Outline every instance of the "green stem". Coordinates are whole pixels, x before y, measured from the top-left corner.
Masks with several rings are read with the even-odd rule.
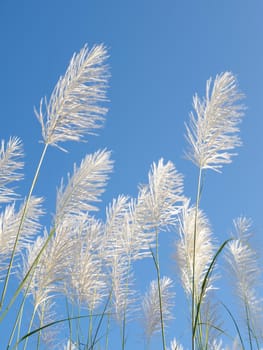
[[[227,306],[223,303],[221,303],[231,318],[231,319],[233,322],[237,332],[240,342],[241,346],[242,346],[242,350],[245,350],[245,346],[242,338],[241,332],[235,319],[233,315]]]
[[[201,195],[201,191],[202,173],[202,168],[199,168],[198,182],[196,200],[195,214],[194,231],[193,252],[193,256],[192,277],[192,308],[191,312],[192,320],[192,350],[195,350],[195,333],[194,331],[195,321],[196,315],[195,317],[196,309],[196,300],[195,279],[195,269],[196,261],[195,263],[196,257],[196,246],[197,226],[197,221],[199,208],[199,204]]]
[[[34,309],[31,317],[30,323],[28,328],[28,332],[26,333],[30,333],[31,331],[31,330],[35,316],[36,309]],[[23,350],[27,350],[26,349],[28,342],[28,338],[29,340],[28,336],[25,340],[25,341],[24,345]]]
[[[45,325],[41,326],[41,327],[36,329],[25,335],[20,339],[17,342],[12,348],[12,350],[18,349],[17,348],[17,346],[26,339],[31,336],[45,329],[53,326],[63,322],[67,322],[68,320],[68,318],[64,318],[66,319],[57,320],[59,321],[54,321]],[[75,316],[77,317],[72,317],[71,320],[81,319],[83,318],[87,318],[90,316]]]
[[[3,312],[0,317],[0,322],[2,321],[10,309],[23,287],[30,275],[34,267],[35,267],[39,260],[42,254],[50,240],[54,235],[55,233],[55,228],[53,228],[50,233],[46,241],[35,259],[24,278],[13,295],[12,299],[11,300],[4,311]]]
[[[15,324],[14,324],[12,332],[10,336],[7,348],[7,350],[10,348],[11,344],[12,343],[16,328],[18,327],[17,336],[17,342],[20,336],[21,323],[22,321],[23,311],[26,299],[30,285],[30,284],[32,280],[33,274],[32,275],[30,281],[28,284],[28,285],[24,294],[23,299],[19,308],[19,310],[16,317]]]
[[[246,319],[246,320],[248,332],[249,342],[250,346],[250,350],[253,350],[253,346],[252,342],[251,331],[250,323],[249,312],[249,308],[247,302],[247,300],[244,301],[245,305]]]
[[[122,340],[122,350],[126,349],[125,348],[125,341],[126,325],[126,312],[124,309],[124,313],[122,325],[122,336],[121,334]]]
[[[159,299],[160,313],[161,331],[162,336],[162,340],[163,350],[167,350],[166,349],[165,330],[163,316],[162,301],[162,297],[160,281],[160,273],[159,254],[159,249],[158,244],[159,246],[158,237],[158,231],[156,228],[156,255],[154,260],[157,274],[158,292]]]
[[[70,349],[68,350],[71,350],[72,334],[72,326],[70,317],[69,308],[69,304],[67,296],[66,299],[66,307],[68,320],[69,330],[70,347]]]
[[[40,325],[40,329],[43,325],[44,313],[45,303],[42,308],[41,306],[41,312]],[[37,345],[37,350],[38,350],[40,346],[41,330],[38,332]]]
[[[92,310],[90,311],[89,324],[88,335],[87,344],[87,348],[89,348],[89,344],[92,342],[92,338],[93,324],[93,314]]]
[[[126,323],[127,305],[127,300],[128,296],[126,296],[124,307],[124,311],[122,323],[122,335],[121,333],[122,341],[122,350],[126,349],[125,348],[126,340],[125,341],[126,333]],[[128,255],[128,265],[127,272],[128,270],[126,281],[125,280],[126,287],[126,291],[128,291],[129,281],[130,271],[131,263],[131,259]]]
[[[91,348],[92,350],[95,345],[97,340],[98,333],[102,324],[103,319],[106,313],[107,308],[110,301],[111,300],[112,290],[111,291],[105,304],[102,314],[101,314],[99,322],[96,330],[95,333],[91,346],[90,350]],[[109,319],[109,313],[108,315],[108,321]],[[108,329],[107,330],[108,332]],[[107,347],[106,348],[107,350]]]
[[[105,350],[108,350],[109,343],[109,339],[110,325],[110,314],[108,314],[107,317],[107,325],[105,339]]]
[[[48,144],[45,144],[45,145],[40,158],[35,174],[34,178],[31,185],[24,207],[19,225],[17,234],[15,240],[8,268],[7,273],[5,277],[4,286],[2,292],[0,304],[0,309],[3,309],[2,308],[7,290],[8,285],[11,272],[18,243],[23,224],[26,216],[28,205],[32,195],[35,186],[38,178],[41,167],[42,164],[47,150]]]
[[[78,303],[78,315],[76,327],[76,333],[77,343],[77,347],[80,347],[80,337],[81,339],[80,330],[80,316],[79,318],[80,314],[80,306]],[[89,313],[89,317],[90,319],[90,315]]]

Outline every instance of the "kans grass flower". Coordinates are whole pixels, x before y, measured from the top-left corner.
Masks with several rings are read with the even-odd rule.
[[[90,312],[100,305],[103,299],[108,294],[106,273],[104,267],[104,254],[103,250],[104,232],[104,226],[97,220],[83,215],[83,222],[79,225],[79,229],[74,238],[73,236],[74,244],[73,248],[69,253],[71,262],[67,271],[68,277],[68,285],[65,286],[68,295],[73,302],[79,306],[87,307]]]
[[[149,247],[153,244],[154,236],[145,234],[140,225],[138,225],[137,218],[137,201],[126,196],[120,195],[117,199],[113,199],[112,203],[107,207],[106,214],[106,226],[105,224],[106,239],[108,255],[111,256],[111,252],[117,252],[121,255],[125,255],[129,259],[133,261],[152,256]]]
[[[160,308],[160,300],[158,284],[156,280],[151,282],[149,288],[146,292],[143,298],[142,303],[143,318],[144,332],[148,341],[154,333],[161,332],[161,311],[162,313],[163,321],[165,325],[173,318],[172,309],[174,304],[173,301],[175,294],[172,289],[173,283],[171,279],[167,277],[162,277],[160,280],[160,289],[162,300],[162,311]]]
[[[170,343],[170,345],[169,350],[183,350],[183,346],[177,342],[178,341],[174,338]]]
[[[84,265],[88,263],[88,258],[84,254],[86,246],[91,245],[86,249],[91,253],[94,243],[91,236],[98,232],[96,226],[91,218],[84,214],[80,214],[78,217],[73,216],[62,222],[56,228],[55,235],[48,237],[48,232],[45,230],[43,235],[38,237],[33,244],[28,245],[25,253],[23,256],[23,263],[22,276],[26,275],[38,256],[38,260],[34,267],[30,278],[29,285],[25,285],[25,289],[27,293],[33,296],[35,312],[42,313],[42,317],[46,318],[45,311],[45,306],[47,302],[53,302],[54,298],[62,294],[66,294],[74,302],[79,302],[90,308],[98,302],[100,293],[95,290],[103,276],[97,276],[100,272],[99,267],[95,264],[92,271],[87,266],[85,271]],[[95,245],[93,262],[97,263]],[[85,291],[87,295],[84,295],[84,287],[91,287]],[[41,249],[45,244],[45,249]],[[84,272],[89,272],[86,276]],[[90,240],[89,241],[87,235],[89,235]],[[41,255],[39,256],[41,250]]]
[[[261,276],[261,270],[259,265],[257,253],[252,247],[249,241],[251,234],[251,220],[244,217],[240,217],[234,220],[234,224],[236,233],[236,239],[235,239],[229,243],[226,258],[230,269],[235,279],[237,293],[242,305],[243,315],[248,331],[250,337],[263,339],[263,299],[259,297],[259,288],[262,282],[260,278]]]
[[[73,246],[73,242],[71,238],[72,230],[72,226],[68,226],[63,228],[60,226],[56,236],[52,237],[46,245],[48,238],[48,232],[45,230],[43,235],[38,237],[33,244],[28,245],[26,252],[23,255],[23,264],[21,277],[24,277],[33,266],[32,272],[28,282],[30,285],[25,285],[24,289],[28,294],[33,296],[34,308],[34,312],[41,312],[44,318],[43,307],[49,300],[51,300],[60,293],[64,291],[64,281],[69,264],[68,257]],[[39,254],[45,244],[46,246],[39,257]],[[36,264],[37,257],[38,259]]]
[[[90,51],[86,44],[78,54],[74,54],[66,71],[65,75],[60,78],[52,93],[49,101],[45,101],[45,110],[43,113],[43,100],[41,100],[40,107],[40,111],[36,113],[37,117],[41,124],[43,140],[46,145],[58,146],[59,143],[67,141],[79,141],[83,138],[84,134],[93,133],[96,129],[101,127],[107,109],[98,104],[106,100],[106,95],[105,90],[107,86],[109,75],[107,65],[105,65],[107,54],[105,47],[101,45],[94,46]]]
[[[55,219],[55,226],[52,230],[52,238],[49,237],[47,232],[36,240],[34,244],[29,246],[24,260],[23,275],[25,276],[35,260],[44,244],[49,240],[45,248],[42,252],[40,258],[33,271],[33,275],[28,292],[33,295],[34,300],[35,310],[39,309],[43,303],[61,293],[65,293],[65,284],[71,287],[71,299],[74,299],[73,294],[81,302],[85,302],[90,308],[95,306],[98,302],[100,298],[100,292],[96,293],[95,289],[103,283],[102,279],[97,277],[98,275],[94,269],[100,268],[94,264],[93,269],[88,276],[80,276],[81,272],[89,268],[84,266],[88,261],[92,247],[87,245],[93,243],[88,241],[88,233],[93,232],[96,225],[93,225],[89,212],[96,209],[93,202],[98,202],[100,194],[104,191],[105,184],[108,177],[108,173],[112,168],[112,162],[110,159],[110,153],[104,150],[86,156],[82,162],[79,168],[74,167],[73,175],[68,177],[68,184],[65,186],[61,185],[57,195],[57,205]],[[89,284],[86,296],[84,298],[84,286],[87,290]],[[93,260],[99,261],[94,252]],[[77,275],[76,266],[80,269]],[[93,289],[90,287],[93,283]]]
[[[56,215],[55,220],[56,224],[70,216],[78,216],[81,212],[84,213],[97,210],[97,207],[93,204],[100,201],[100,196],[104,191],[108,178],[108,174],[112,171],[113,163],[110,159],[110,151],[103,150],[93,153],[95,154],[88,155],[83,159],[79,167],[74,166],[74,168],[72,176],[68,176],[68,185],[64,187],[63,180],[57,194]]]
[[[111,255],[110,262],[107,263],[109,272],[110,282],[111,302],[113,315],[117,322],[121,325],[125,320],[125,322],[137,311],[136,309],[135,302],[137,298],[136,296],[136,292],[134,288],[134,283],[133,272],[132,267],[130,263],[126,258],[126,256],[118,254]]]
[[[215,250],[210,225],[208,219],[203,212],[199,209],[196,217],[196,207],[189,207],[189,202],[186,203],[181,213],[179,221],[179,233],[180,237],[177,243],[175,257],[179,267],[182,282],[185,292],[190,297],[193,292],[193,275],[195,284],[194,288],[196,296],[200,296],[201,288],[205,275],[214,256]],[[213,278],[209,280],[205,290],[207,291],[213,288],[212,284]],[[194,231],[196,231],[195,254],[194,251]],[[193,259],[195,255],[195,271],[193,271]]]
[[[17,235],[18,229],[20,225],[24,210],[25,204],[24,202],[17,212],[15,208],[15,202],[13,204],[6,206],[5,210],[0,214],[0,279],[3,272],[7,270],[9,264],[9,260],[12,252]],[[31,198],[27,204],[27,214],[22,223],[20,230],[20,234],[15,255],[16,256],[31,242],[34,240],[41,227],[39,223],[40,216],[43,214],[42,205],[42,198],[31,197]]]
[[[180,211],[184,198],[182,194],[183,190],[183,177],[176,169],[173,163],[169,160],[165,165],[163,159],[159,159],[158,165],[154,162],[148,176],[149,180],[148,184],[140,187],[135,214],[137,222],[144,231],[154,231],[167,230],[177,222],[177,216]]]
[[[11,137],[6,145],[4,141],[1,142],[0,155],[0,203],[7,203],[11,201],[17,197],[17,195],[12,188],[9,188],[8,185],[13,182],[21,180],[23,176],[18,171],[23,168],[23,164],[20,160],[23,155],[22,144],[21,140],[15,137]]]
[[[189,159],[201,169],[211,169],[217,171],[225,164],[231,162],[231,157],[236,154],[229,152],[242,144],[238,135],[239,129],[238,125],[241,121],[243,114],[244,107],[239,102],[243,95],[238,91],[235,77],[229,71],[216,76],[213,86],[211,77],[207,82],[206,87],[206,96],[202,101],[196,94],[193,99],[193,105],[195,113],[191,112],[189,126],[186,124],[186,137],[190,147],[185,156]]]
[[[109,283],[112,296],[111,300],[113,309],[113,312],[118,323],[120,323],[130,315],[131,311],[131,305],[134,306],[135,296],[135,292],[133,286],[133,281],[132,260],[136,260],[141,257],[141,250],[143,246],[143,242],[139,241],[138,238],[132,228],[131,204],[129,197],[121,195],[117,199],[113,199],[112,203],[107,207],[106,212],[105,237],[104,248],[104,259],[110,280]]]
[[[63,350],[77,350],[79,349],[76,344],[71,341],[73,340],[67,340],[67,342],[65,346],[64,344]]]

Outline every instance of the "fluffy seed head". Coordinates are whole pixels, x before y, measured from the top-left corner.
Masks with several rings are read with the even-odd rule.
[[[103,118],[107,111],[104,107],[100,106],[100,102],[105,101],[106,97],[105,89],[107,85],[109,75],[107,67],[104,63],[107,57],[107,53],[105,47],[101,45],[94,46],[90,51],[86,44],[78,54],[74,54],[71,60],[65,75],[60,78],[54,89],[48,102],[45,99],[45,112],[43,112],[43,100],[41,100],[40,107],[40,111],[36,113],[42,127],[42,135],[45,143],[56,146],[61,142],[70,141],[80,141],[86,133],[92,133],[102,125]]]
[[[180,211],[184,198],[182,193],[183,191],[183,176],[178,172],[173,163],[169,161],[165,164],[162,158],[157,164],[154,162],[148,176],[149,180],[148,184],[140,187],[140,189],[136,211],[136,216],[138,224],[146,231],[157,230],[166,230],[177,222],[177,216]]]
[[[194,289],[199,297],[203,280],[205,275],[214,255],[215,247],[212,238],[211,228],[208,220],[204,213],[199,209],[196,217],[196,207],[189,207],[189,201],[183,209],[180,217],[179,226],[179,232],[180,238],[177,243],[175,259],[178,263],[182,281],[185,291],[188,296],[192,296],[192,288],[193,274],[194,276],[195,284]],[[193,273],[194,243],[194,230],[196,229],[195,260],[195,270]],[[212,281],[211,279],[207,286],[207,291],[212,288]],[[196,226],[195,223],[195,218],[196,220]]]
[[[263,299],[258,296],[260,285],[261,287],[260,276],[261,272],[256,252],[252,247],[249,241],[251,234],[251,221],[246,218],[242,217],[234,220],[234,224],[236,232],[235,235],[237,238],[230,242],[226,256],[226,259],[228,263],[229,269],[232,273],[235,279],[237,293],[241,302],[242,308],[244,310],[243,314],[245,322],[248,322],[248,316],[249,318],[249,327],[255,336],[263,336],[262,332],[263,326]]]
[[[23,155],[22,144],[21,140],[15,137],[10,138],[6,145],[4,141],[1,142],[0,155],[0,203],[6,203],[17,197],[17,195],[12,188],[8,187],[10,183],[21,180],[23,176],[18,171],[23,168],[23,164],[20,160]]]
[[[239,100],[244,96],[238,92],[235,78],[229,71],[216,76],[213,86],[211,77],[207,82],[206,89],[206,97],[202,100],[196,95],[194,96],[193,105],[195,113],[190,113],[190,124],[185,126],[187,130],[186,137],[190,147],[186,155],[192,162],[202,169],[210,169],[219,171],[223,164],[230,163],[234,153],[230,153],[234,148],[241,145],[240,139],[238,135],[239,130],[238,126],[243,115],[243,106],[239,104]]]
[[[160,311],[160,305],[158,285],[157,281],[155,280],[151,282],[148,290],[145,294],[142,303],[143,314],[144,320],[144,328],[145,334],[148,340],[155,333],[161,331],[161,311],[162,313],[164,323],[167,324],[167,322],[173,318],[172,311],[173,304],[173,300],[175,295],[173,291],[172,292],[173,283],[171,279],[167,277],[160,278],[160,287],[162,302],[162,309]]]
[[[86,156],[82,161],[79,167],[74,166],[73,175],[68,177],[68,183],[66,187],[62,182],[57,194],[56,223],[66,219],[68,217],[80,215],[78,214],[97,210],[97,207],[93,204],[100,201],[100,196],[103,192],[107,181],[109,172],[112,171],[113,163],[110,158],[110,151],[102,150]]]

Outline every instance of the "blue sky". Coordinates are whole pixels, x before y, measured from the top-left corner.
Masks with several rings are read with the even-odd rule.
[[[0,70],[1,139],[8,139],[12,134],[23,139],[26,156],[26,176],[21,193],[26,194],[41,151],[41,131],[33,110],[34,106],[38,107],[41,97],[49,96],[59,76],[63,74],[72,55],[86,43],[90,46],[97,43],[103,43],[108,47],[111,72],[109,92],[109,109],[104,128],[97,137],[89,137],[87,144],[65,144],[69,152],[65,153],[53,148],[49,150],[35,193],[45,197],[49,212],[54,212],[55,192],[61,178],[71,171],[74,162],[78,163],[85,154],[106,147],[111,150],[115,164],[115,169],[103,199],[102,210],[111,199],[121,193],[136,196],[138,183],[147,182],[147,174],[152,163],[160,158],[173,161],[185,177],[185,194],[194,198],[197,178],[197,169],[182,156],[186,147],[184,125],[192,108],[192,96],[196,92],[203,97],[206,79],[226,70],[232,71],[237,77],[240,88],[246,96],[244,103],[248,107],[241,128],[241,135],[244,145],[232,164],[224,167],[222,174],[207,173],[202,204],[210,219],[215,233],[220,241],[227,237],[232,228],[232,219],[241,214],[251,217],[254,223],[255,241],[262,251],[262,245],[263,145],[263,106],[262,102],[263,62],[263,4],[261,0],[202,0],[198,1],[158,0],[111,1],[107,0],[76,0],[16,1],[0,0],[0,41],[1,45]],[[164,256],[171,256],[173,238],[171,234],[162,238],[165,247]],[[173,273],[172,260],[163,261],[165,273]],[[133,330],[130,330],[127,349],[134,349]],[[176,316],[175,327],[180,327],[181,316],[185,317],[185,311]]]

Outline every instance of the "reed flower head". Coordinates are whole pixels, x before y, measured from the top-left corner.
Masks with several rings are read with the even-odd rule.
[[[78,350],[78,347],[71,341],[73,340],[68,340],[66,344],[63,348],[63,350]]]
[[[97,207],[93,204],[100,201],[100,195],[104,192],[104,188],[108,179],[108,174],[112,169],[113,163],[110,159],[110,151],[102,150],[86,156],[82,161],[79,167],[74,166],[73,175],[68,177],[68,185],[64,187],[63,180],[57,194],[56,217],[56,221],[57,225],[61,221],[70,216],[78,216],[81,212],[84,213],[97,210]]]
[[[138,223],[136,215],[137,205],[137,201],[129,198],[129,197],[121,195],[117,199],[113,199],[112,203],[107,207],[106,214],[106,223],[105,227],[106,237],[106,249],[110,257],[113,254],[125,255],[129,260],[136,260],[151,256],[151,253],[149,248],[153,242],[154,237],[145,235]]]
[[[42,111],[43,101],[41,99],[40,110],[36,114],[41,124],[43,140],[47,144],[57,146],[59,143],[67,141],[80,141],[86,133],[93,133],[97,128],[101,127],[102,122],[107,111],[107,109],[98,104],[106,99],[105,89],[107,85],[109,75],[107,67],[104,63],[107,57],[107,53],[105,47],[101,45],[94,46],[90,51],[86,44],[78,54],[74,54],[66,71],[65,75],[60,78],[52,93],[49,102],[45,101],[45,112]]]
[[[132,261],[141,258],[143,249],[145,249],[145,242],[140,240],[138,233],[134,228],[132,215],[133,203],[128,196],[119,195],[117,199],[113,199],[112,203],[107,207],[106,212],[105,237],[104,248],[104,258],[110,280],[110,288],[112,296],[112,300],[113,312],[118,323],[120,323],[129,316],[136,311],[134,305],[135,300],[136,298],[133,286],[133,280]]]
[[[38,325],[35,326],[37,327],[41,327],[55,322],[57,318],[57,316],[55,310],[55,303],[50,299],[42,303],[38,309],[36,310],[37,312],[38,317],[39,321]],[[57,340],[61,325],[62,324],[53,324],[52,327],[49,327],[42,329],[40,335],[41,335],[41,339],[45,345],[46,348],[55,349],[57,348],[58,344]]]
[[[1,142],[0,155],[0,203],[8,203],[18,196],[17,195],[12,188],[8,187],[10,183],[21,180],[23,176],[18,171],[23,168],[23,162],[20,160],[23,155],[22,144],[21,140],[15,137],[11,137],[6,145],[4,141]]]
[[[111,299],[112,307],[112,311],[117,322],[121,324],[124,320],[127,321],[129,317],[137,311],[135,306],[136,296],[136,292],[134,288],[134,281],[132,267],[126,256],[117,253],[112,255],[109,259],[107,257],[107,266],[109,271],[110,283]]]
[[[187,156],[192,162],[202,169],[212,169],[218,172],[223,165],[231,162],[231,157],[236,154],[229,152],[241,144],[238,134],[239,130],[238,126],[243,115],[243,106],[237,102],[244,96],[238,92],[235,78],[229,71],[216,76],[213,86],[211,77],[207,82],[206,87],[206,96],[202,101],[196,94],[193,99],[193,105],[195,113],[191,112],[189,126],[186,125],[187,132],[186,137],[190,147]]]
[[[194,275],[195,286],[194,286],[196,295],[200,296],[201,288],[205,275],[214,256],[215,248],[212,238],[211,228],[208,220],[204,213],[199,209],[196,216],[196,207],[189,207],[189,202],[186,203],[181,213],[178,226],[180,238],[177,244],[175,257],[178,263],[184,290],[188,296],[192,296],[192,285],[193,277]],[[210,279],[205,290],[213,289],[212,284],[213,279]],[[196,230],[195,255],[194,252],[194,231]],[[193,271],[193,264],[194,254],[195,256],[195,271]]]
[[[92,312],[101,302],[107,293],[106,284],[106,274],[103,267],[103,248],[104,232],[102,223],[92,218],[83,216],[83,221],[79,223],[79,229],[75,237],[72,238],[74,241],[73,249],[69,252],[71,262],[67,271],[68,279],[68,283],[66,284],[67,294],[77,305],[86,307]]]
[[[153,334],[161,331],[161,311],[164,323],[167,324],[167,322],[173,318],[172,311],[173,305],[174,305],[173,301],[175,294],[172,289],[173,283],[171,279],[167,277],[160,278],[160,289],[162,301],[162,310],[160,310],[160,305],[158,285],[157,281],[155,280],[151,282],[148,290],[145,294],[143,298],[142,304],[144,327],[144,331],[147,339],[150,339]]]
[[[214,350],[224,350],[223,343],[222,345],[222,340],[213,339],[213,340],[209,345],[209,349]]]
[[[170,345],[169,350],[183,350],[183,346],[179,344],[178,343],[176,339],[174,338],[170,343]]]
[[[137,206],[135,213],[138,224],[146,231],[159,230],[166,230],[177,222],[177,216],[180,211],[184,198],[182,194],[183,190],[183,177],[176,169],[173,163],[169,160],[165,165],[163,159],[159,159],[158,165],[154,162],[148,176],[149,180],[148,184],[140,187]]]
[[[9,259],[11,255],[17,235],[17,234],[24,211],[25,203],[22,204],[18,211],[16,211],[14,202],[13,204],[6,206],[5,210],[0,214],[0,280],[1,278],[2,272],[8,268]],[[16,251],[16,256],[35,238],[41,227],[39,223],[40,216],[44,213],[41,206],[42,202],[42,198],[31,197],[27,205],[27,209],[25,218],[24,218],[21,226],[19,238]]]
[[[235,234],[237,238],[229,243],[228,249],[226,257],[230,270],[235,278],[236,284],[236,290],[242,304],[245,323],[249,322],[248,326],[249,332],[252,332],[254,337],[263,337],[263,299],[259,297],[258,292],[261,284],[260,277],[261,272],[256,251],[251,246],[249,240],[251,236],[251,220],[245,217],[241,217],[234,220],[234,224],[236,233]]]
[[[49,234],[45,228],[43,235],[38,237],[33,243],[27,246],[27,250],[23,257],[23,271],[21,275],[25,276],[44,246],[46,247],[41,253],[37,263],[34,267],[28,289],[28,293],[32,295],[34,299],[34,306],[36,310],[44,303],[48,300],[65,291],[65,284],[69,285],[69,274],[70,268],[74,263],[75,259],[74,252],[77,254],[76,247],[79,243],[77,239],[81,240],[82,238],[81,233],[86,224],[87,216],[83,214],[78,216],[67,217],[67,220],[62,221]]]

